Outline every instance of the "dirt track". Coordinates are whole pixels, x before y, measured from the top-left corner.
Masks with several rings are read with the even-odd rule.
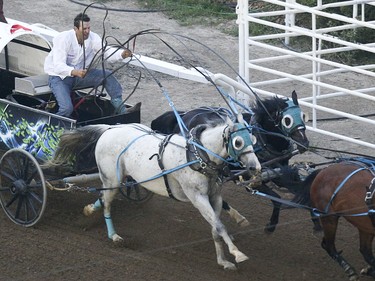
[[[119,234],[125,238],[125,243],[116,247],[106,237],[105,224],[101,213],[88,219],[82,215],[83,206],[97,199],[94,194],[50,192],[46,212],[41,222],[33,228],[22,228],[11,223],[4,214],[0,214],[0,239],[2,247],[0,280],[126,280],[130,281],[153,280],[179,281],[190,280],[229,280],[233,281],[254,280],[262,281],[277,280],[299,281],[304,280],[346,280],[344,273],[320,248],[320,238],[313,235],[308,212],[303,210],[283,210],[280,220],[280,225],[272,236],[264,234],[263,229],[271,213],[271,207],[268,200],[252,196],[244,190],[229,183],[224,187],[224,197],[250,220],[250,225],[240,229],[223,213],[223,221],[236,240],[236,245],[251,259],[239,265],[238,271],[226,272],[218,267],[209,227],[193,206],[156,196],[144,205],[137,205],[124,200],[116,201],[113,208],[114,223]],[[214,29],[198,27],[182,27],[159,13],[131,13],[109,12],[107,32],[124,41],[129,35],[145,29],[156,28],[189,36],[213,48],[237,69],[237,39],[225,35]],[[27,4],[20,0],[5,1],[4,8],[7,17],[30,23],[40,22],[60,31],[71,28],[74,16],[84,8],[69,1],[33,1]],[[208,86],[180,81],[165,75],[156,76],[171,94],[177,108],[187,109],[202,105],[220,105],[222,101]],[[142,100],[142,123],[148,124],[152,119],[170,108],[158,87],[146,72],[137,92],[128,100],[133,103]],[[354,228],[343,222],[338,233],[337,246],[359,271],[364,264],[358,250],[357,234]],[[151,36],[137,39],[136,52],[172,61],[178,60],[160,42]],[[197,58],[205,57],[204,64],[214,73],[228,71],[221,68],[223,64],[215,57],[211,58],[205,49],[195,50]],[[136,71],[132,69],[120,72],[119,77],[130,92]],[[89,11],[94,31],[100,33],[103,11]],[[138,8],[130,1],[126,1],[127,6],[123,7],[122,1],[114,1],[107,4],[122,8]],[[311,144],[316,145],[327,140],[310,133]],[[311,161],[312,155],[297,156],[297,161]],[[280,94],[289,95],[293,89],[280,89]],[[366,150],[351,146],[351,150],[358,150],[366,154]],[[347,128],[344,122],[335,125]],[[336,142],[332,142],[328,145],[339,146]],[[372,280],[363,276],[362,280]]]

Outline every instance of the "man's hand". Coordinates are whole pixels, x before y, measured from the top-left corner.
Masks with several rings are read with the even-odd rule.
[[[87,72],[87,70],[83,69],[75,69],[71,71],[71,75],[77,77],[84,78]]]
[[[127,58],[132,56],[132,52],[130,50],[126,49],[122,52],[122,54],[121,55],[123,59]]]

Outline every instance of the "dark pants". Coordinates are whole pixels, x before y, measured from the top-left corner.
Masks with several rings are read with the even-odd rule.
[[[7,23],[7,22],[4,15],[3,8],[3,0],[0,0],[0,22],[4,22]]]
[[[59,76],[49,76],[49,85],[56,99],[59,106],[59,111],[55,114],[68,117],[72,114],[73,110],[73,105],[70,97],[70,93],[74,86],[75,87],[83,88],[90,87],[97,87],[103,83],[103,69],[90,69],[84,78],[72,77],[69,76],[62,80]],[[111,102],[117,107],[122,101],[122,88],[116,78],[112,75],[110,71],[106,70],[105,75],[106,78],[104,83],[104,87],[111,98]]]

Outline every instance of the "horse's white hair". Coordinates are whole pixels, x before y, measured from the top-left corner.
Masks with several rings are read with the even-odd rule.
[[[196,207],[211,226],[217,255],[217,263],[227,269],[235,269],[235,265],[227,260],[224,255],[223,241],[228,245],[229,251],[235,258],[235,262],[241,262],[248,259],[246,255],[239,251],[232,241],[220,219],[220,214],[222,207],[221,188],[217,181],[218,175],[201,173],[187,166],[187,139],[179,135],[172,135],[161,151],[160,146],[165,136],[156,133],[146,126],[139,124],[129,124],[116,126],[87,126],[68,134],[61,139],[65,154],[73,145],[75,152],[79,151],[80,142],[90,139],[93,145],[96,144],[95,157],[104,189],[101,199],[96,202],[85,207],[84,212],[87,216],[103,206],[109,238],[115,242],[123,240],[115,231],[110,214],[111,203],[121,184],[129,176],[148,190],[163,196],[171,196],[180,201],[190,202]],[[201,132],[199,142],[209,151],[208,156],[212,162],[219,164],[229,155],[224,140],[228,138],[235,127],[232,121],[227,121],[227,123],[213,127],[207,127]],[[260,165],[251,145],[242,151],[239,159],[248,166],[260,169]],[[154,177],[162,173],[161,164],[165,171],[174,171],[166,175],[166,180],[163,176]],[[94,141],[93,134],[98,138],[97,142]],[[69,139],[74,139],[74,143],[70,143]]]

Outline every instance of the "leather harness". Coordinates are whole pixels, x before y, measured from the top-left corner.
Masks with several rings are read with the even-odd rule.
[[[194,145],[194,142],[200,145],[202,145],[199,139],[201,134],[206,127],[205,125],[201,125],[194,128],[191,132],[191,136],[190,140],[194,141],[187,141],[186,148],[186,157],[188,162],[196,162],[189,166],[192,170],[196,171],[206,176],[212,177],[216,177],[216,181],[217,180],[221,181],[224,175],[225,167],[228,165],[225,163],[219,164],[219,165],[212,161],[210,159],[206,151],[203,150]],[[158,164],[163,173],[163,177],[164,181],[169,197],[177,200],[172,193],[170,186],[168,181],[167,174],[165,174],[165,168],[163,162],[163,156],[165,149],[169,142],[173,134],[169,134],[159,143],[159,151],[157,157]],[[194,161],[198,159],[198,162]]]

